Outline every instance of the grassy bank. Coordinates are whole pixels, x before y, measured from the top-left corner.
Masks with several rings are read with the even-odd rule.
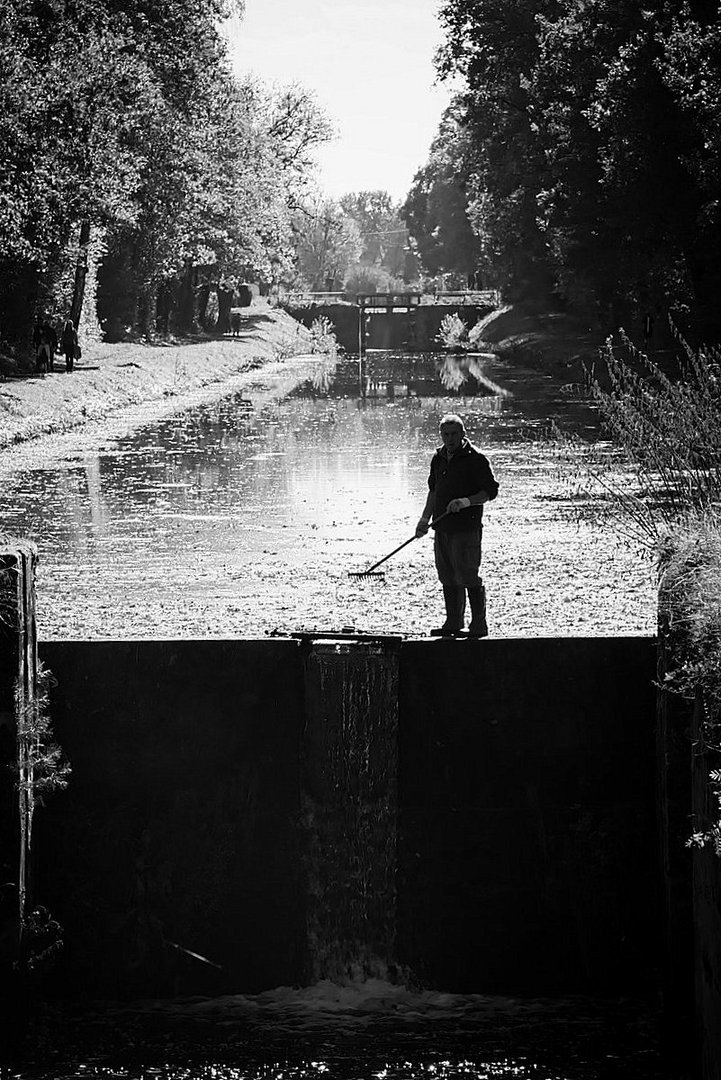
[[[285,312],[259,305],[246,310],[239,337],[206,338],[171,344],[89,344],[71,374],[66,374],[62,357],[56,358],[56,371],[45,375],[6,372],[0,385],[0,449],[46,434],[62,432],[92,420],[100,420],[130,406],[183,398],[200,389],[214,385],[232,387],[232,378],[275,359],[303,351],[310,342],[310,334]]]
[[[581,379],[584,365],[592,364],[604,339],[602,333],[577,317],[559,313],[548,313],[527,309],[520,305],[504,307],[486,318],[479,329],[481,342],[500,356],[511,360],[515,359],[527,365],[575,379]]]
[[[590,376],[604,380],[604,365],[599,363],[599,353],[610,334],[617,341],[620,327],[612,326],[603,327],[575,313],[541,311],[521,303],[504,307],[487,316],[479,325],[470,329],[469,339],[475,348],[496,353],[500,357],[547,373],[565,382],[586,385]],[[629,326],[623,327],[630,339],[664,369],[674,370],[678,348],[665,321],[657,320],[651,339],[644,341],[638,327]]]

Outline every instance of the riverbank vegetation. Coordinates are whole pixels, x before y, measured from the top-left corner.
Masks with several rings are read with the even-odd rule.
[[[42,0],[11,0],[0,9],[0,332],[6,348],[28,346],[34,313],[79,321],[85,341],[103,330],[113,336],[196,329],[211,291],[217,296],[221,321],[228,318],[234,289],[249,278],[271,284],[292,258],[293,216],[310,181],[312,149],[330,137],[331,127],[308,93],[296,86],[270,91],[251,79],[239,80],[230,71],[222,25],[225,17],[243,8],[239,0],[132,0],[74,0],[73,4]]]
[[[618,343],[607,342],[602,354],[606,378],[590,385],[606,429],[632,469],[620,484],[610,469],[605,475],[596,470],[591,475],[610,496],[619,513],[620,527],[630,540],[648,549],[657,559],[659,575],[659,631],[664,640],[667,666],[663,676],[663,688],[699,703],[699,722],[694,754],[707,756],[710,793],[711,819],[694,823],[692,841],[700,846],[710,844],[721,857],[721,513],[721,351],[713,346],[693,351],[679,335],[682,364],[677,377],[671,378],[655,361],[637,351],[626,336]]]
[[[448,0],[440,6],[445,39],[436,60],[440,76],[460,80],[461,87],[444,117],[425,166],[417,174],[402,211],[426,270],[466,273],[480,269],[486,285],[502,289],[506,299],[580,308],[609,332],[620,325],[635,333],[647,315],[661,322],[670,309],[697,341],[716,335],[721,324],[717,300],[721,288],[719,176],[721,172],[721,21],[716,4],[703,0],[675,0],[647,6],[596,0]]]

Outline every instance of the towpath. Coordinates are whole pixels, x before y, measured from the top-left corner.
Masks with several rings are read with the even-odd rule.
[[[310,338],[308,332],[283,311],[260,304],[247,310],[238,338],[201,338],[177,344],[90,343],[72,374],[66,374],[61,356],[53,373],[7,378],[0,382],[0,451],[42,435],[55,434],[137,408],[141,420],[163,412],[169,404],[178,409],[201,394],[207,398],[232,392],[239,377],[269,361],[304,351]]]

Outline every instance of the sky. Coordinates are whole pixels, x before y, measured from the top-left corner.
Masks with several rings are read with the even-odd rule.
[[[349,191],[386,189],[396,201],[405,198],[417,170],[424,165],[442,113],[450,98],[450,90],[436,83],[432,56],[443,38],[437,15],[440,0],[246,0],[246,17],[229,25],[231,58],[237,74],[254,73],[264,81],[285,84],[296,81],[312,92],[338,132],[335,141],[318,151],[320,188],[333,199]]]

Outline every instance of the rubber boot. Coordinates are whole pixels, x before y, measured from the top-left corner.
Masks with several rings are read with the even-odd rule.
[[[462,632],[465,612],[465,589],[461,587],[444,585],[443,590],[446,612],[446,620],[442,626],[431,630],[431,636],[455,636]]]
[[[485,589],[482,585],[477,587],[467,588],[471,611],[471,619],[468,632],[470,637],[481,638],[488,635],[488,630],[486,618],[486,598]]]

